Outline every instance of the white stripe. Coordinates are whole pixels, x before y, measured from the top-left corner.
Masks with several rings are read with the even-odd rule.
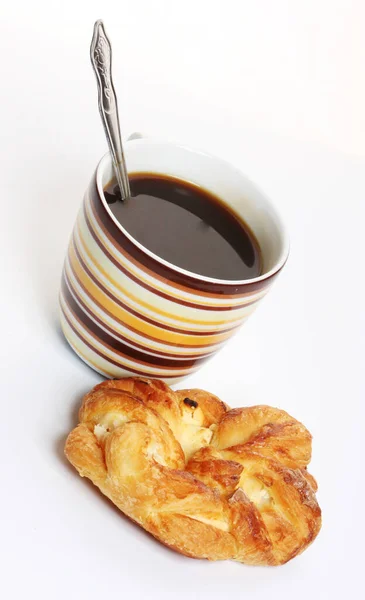
[[[99,328],[106,332],[108,335],[126,346],[131,348],[139,352],[143,352],[148,355],[154,356],[159,358],[178,361],[183,360],[192,360],[200,358],[206,358],[214,354],[215,351],[208,353],[202,353],[199,355],[195,354],[192,356],[184,357],[184,355],[178,355],[179,349],[175,352],[175,356],[171,354],[163,354],[152,351],[150,347],[145,346],[142,348],[138,347],[124,339],[119,338],[96,321],[88,311],[84,311],[83,307],[79,307],[97,326]],[[74,319],[74,315],[69,307],[62,291],[60,293],[60,303],[62,308],[67,315],[71,315]],[[75,301],[80,306],[72,291],[66,282],[68,288]]]
[[[168,370],[147,365],[143,365],[133,361],[125,357],[121,357],[90,336],[86,330],[80,326],[71,315],[72,322],[75,327],[84,337],[88,341],[96,348],[111,358],[119,363],[120,367],[117,367],[89,348],[83,341],[72,329],[67,322],[64,316],[62,318],[62,324],[66,337],[72,342],[73,346],[79,347],[82,354],[89,358],[91,363],[95,362],[105,368],[104,372],[112,372],[116,369],[130,368],[138,371],[143,374],[157,377],[173,375],[177,377],[185,375],[198,369],[200,365],[186,369],[177,368],[172,370]]]
[[[135,339],[136,342],[147,346],[157,351],[159,350],[163,351],[165,350],[183,354],[194,354],[195,352],[200,355],[206,351],[210,354],[216,351],[224,344],[225,340],[214,345],[205,348],[203,347],[198,348],[191,346],[178,347],[170,344],[149,339],[142,334],[135,332],[130,332],[130,330],[112,318],[97,305],[88,294],[86,294],[76,279],[70,265],[68,256],[66,256],[65,265],[65,271],[72,285],[81,299],[88,308],[90,312],[87,314],[92,318],[93,313],[99,317],[102,322],[104,322],[114,330],[129,339]],[[82,310],[85,310],[80,305],[79,301],[66,281],[66,283],[70,292]]]

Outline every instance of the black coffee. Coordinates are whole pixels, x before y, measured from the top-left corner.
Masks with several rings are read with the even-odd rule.
[[[250,279],[260,275],[261,269],[260,251],[257,242],[245,223],[218,198],[196,185],[173,177],[148,173],[130,175],[131,198],[122,203],[115,181],[110,183],[104,191],[106,200],[112,212],[128,233],[149,250],[172,264],[197,274],[225,280],[235,280]]]

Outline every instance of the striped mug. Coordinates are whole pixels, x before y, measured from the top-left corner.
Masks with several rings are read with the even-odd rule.
[[[62,329],[67,340],[76,353],[91,367],[106,377],[120,377],[132,374],[161,378],[173,384],[193,372],[216,353],[244,322],[267,292],[286,261],[289,249],[288,239],[280,217],[270,201],[238,170],[223,160],[187,147],[153,139],[129,139],[124,147],[129,173],[153,173],[169,175],[197,184],[224,200],[247,224],[256,237],[262,254],[262,274],[254,279],[233,281],[215,279],[194,274],[167,262],[144,247],[128,233],[112,214],[102,191],[114,176],[109,153],[102,158],[92,179],[81,206],[69,245],[64,267],[60,297]]]

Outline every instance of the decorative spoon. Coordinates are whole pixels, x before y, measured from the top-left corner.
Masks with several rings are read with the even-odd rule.
[[[131,195],[126,164],[121,138],[117,100],[112,79],[112,52],[111,45],[105,31],[102,20],[97,20],[94,26],[94,31],[90,49],[91,62],[96,75],[98,88],[98,105],[110,151],[112,156],[116,178],[121,192],[121,198],[124,202]]]

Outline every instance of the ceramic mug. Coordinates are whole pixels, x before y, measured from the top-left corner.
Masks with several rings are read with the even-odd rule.
[[[289,249],[288,237],[280,217],[268,198],[235,167],[217,157],[183,146],[148,138],[131,138],[124,146],[129,173],[150,172],[174,176],[197,184],[224,200],[248,225],[255,235],[261,250],[263,266],[261,276],[249,280],[227,281],[194,274],[167,262],[144,247],[128,233],[112,214],[105,199],[103,190],[113,177],[110,154],[105,155],[100,162],[85,195],[70,241],[64,267],[60,297],[62,330],[71,347],[88,365],[106,377],[120,377],[132,374],[161,378],[172,384],[195,371],[218,351],[246,320],[269,289],[286,261]]]

